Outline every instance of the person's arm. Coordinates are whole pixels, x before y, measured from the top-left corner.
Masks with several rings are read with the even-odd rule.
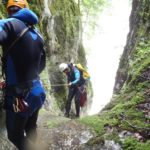
[[[3,45],[6,40],[7,40],[8,36],[8,29],[7,31],[8,28],[6,24],[8,21],[6,19],[2,19],[1,21],[0,19],[0,45]]]
[[[75,76],[75,80],[72,82],[70,83],[73,85],[77,84],[80,79],[80,72],[76,67],[74,70]]]

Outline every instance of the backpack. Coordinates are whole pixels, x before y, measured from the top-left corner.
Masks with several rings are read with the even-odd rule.
[[[84,107],[86,105],[87,101],[87,91],[85,87],[84,89],[81,93],[80,96],[80,107]]]
[[[90,79],[90,75],[84,67],[79,63],[74,65],[76,66],[74,67],[77,67],[83,74],[83,78],[86,80]]]

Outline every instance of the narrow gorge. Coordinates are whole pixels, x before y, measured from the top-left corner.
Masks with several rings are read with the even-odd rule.
[[[79,119],[65,118],[64,113],[67,91],[67,87],[63,86],[54,86],[65,82],[64,77],[60,72],[58,67],[61,62],[72,62],[76,63],[80,62],[83,66],[87,67],[86,51],[83,44],[82,14],[81,1],[73,0],[28,0],[30,7],[38,16],[40,21],[37,27],[44,37],[47,57],[47,63],[46,68],[40,76],[46,90],[47,97],[46,102],[40,112],[38,120],[38,141],[35,149],[38,150],[150,150],[150,77],[150,0],[131,0],[132,9],[129,20],[129,32],[127,37],[127,41],[120,59],[119,66],[116,75],[115,83],[112,97],[109,103],[96,115],[88,116],[87,113],[91,106],[94,91],[92,91],[92,83],[88,83],[88,102],[86,107],[82,111],[82,115]],[[0,91],[0,150],[15,150],[15,147],[8,141],[5,127],[5,112],[2,108],[2,91]],[[7,17],[5,6],[5,0],[0,0],[0,19]],[[2,53],[0,48],[0,54]]]

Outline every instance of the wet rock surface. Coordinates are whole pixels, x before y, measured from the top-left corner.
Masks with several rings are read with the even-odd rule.
[[[51,129],[47,126],[45,122],[39,124],[38,133],[39,133],[38,138],[39,136],[39,141],[41,141],[42,148],[46,150],[73,150],[80,149],[80,146],[85,143],[91,138],[95,135],[94,134],[89,128],[82,124],[81,124],[75,120],[67,119],[63,117],[59,116],[55,117],[56,116],[48,116],[49,120],[51,120],[52,117],[54,122],[54,118],[55,120],[59,121],[59,123],[58,127],[51,128]],[[43,119],[45,117],[42,117],[42,121]],[[41,122],[40,118],[39,121],[40,122]],[[45,118],[47,118],[46,115]]]
[[[105,144],[97,144],[92,146],[84,145],[79,148],[79,150],[122,150],[121,146],[118,144],[117,144],[113,141],[106,140],[104,143]]]
[[[113,141],[109,140],[102,140],[104,141],[97,144],[89,145],[87,143],[88,141],[96,136],[95,132],[93,132],[90,128],[85,125],[80,123],[77,119],[72,119],[66,118],[62,116],[55,116],[49,113],[44,113],[39,115],[38,122],[38,129],[37,127],[38,134],[38,138],[37,143],[32,145],[34,147],[30,150],[122,150],[121,146]],[[3,133],[1,132],[3,136],[0,136],[0,150],[17,150],[9,141],[6,137],[6,131],[5,133],[3,129]],[[110,131],[111,130],[107,131],[110,132]]]
[[[0,146],[0,150],[16,150],[14,146],[8,141],[6,137],[4,137],[0,136],[0,144],[1,142]]]
[[[5,127],[5,113],[6,112],[2,111],[0,113],[0,150],[15,150],[13,145],[11,144],[7,138],[7,135]]]
[[[47,114],[43,114],[45,115],[41,115],[38,121],[39,122],[38,129],[38,138],[40,145],[37,146],[39,150],[43,149],[41,150],[122,150],[121,146],[113,141],[106,140],[103,142],[98,144],[88,145],[87,146],[87,142],[92,138],[95,137],[95,133],[88,127],[83,124],[79,123],[78,119],[70,119],[60,116],[54,116]],[[49,127],[48,122],[55,122],[56,127],[50,128]],[[56,122],[60,122],[57,124],[56,126]]]

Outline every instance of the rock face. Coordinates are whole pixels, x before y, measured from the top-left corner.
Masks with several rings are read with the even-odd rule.
[[[127,38],[127,42],[123,53],[120,62],[116,77],[116,82],[114,88],[114,95],[115,93],[117,98],[113,98],[113,101],[117,100],[118,101],[124,101],[128,107],[128,109],[132,108],[132,110],[136,110],[136,111],[142,114],[144,121],[145,125],[142,127],[146,130],[146,134],[143,128],[142,133],[145,138],[149,137],[150,131],[149,121],[150,115],[149,111],[150,112],[149,108],[150,102],[149,95],[150,95],[149,91],[150,85],[149,87],[150,71],[150,61],[149,57],[150,51],[150,8],[149,1],[147,1],[133,0],[132,6],[132,10],[130,18],[130,31]],[[140,118],[140,114],[139,115],[139,121],[143,121]],[[130,106],[126,103],[133,103]],[[135,113],[131,114],[132,115]]]
[[[150,41],[149,43],[150,37],[149,33],[150,31],[150,19],[149,21],[150,15],[150,10],[149,1],[147,1],[133,0],[132,7],[132,11],[130,17],[130,31],[127,38],[127,42],[122,55],[116,77],[116,82],[114,88],[114,93],[115,93],[119,92],[126,83],[128,84],[129,82],[134,80],[138,78],[139,74],[140,74],[149,67],[149,63],[147,60],[148,55],[147,54],[149,53]]]
[[[94,133],[86,126],[82,124],[81,124],[75,120],[73,120],[59,116],[53,116],[49,114],[43,114],[45,115],[41,115],[39,119],[39,126],[38,130],[39,136],[39,141],[40,145],[37,147],[41,146],[43,150],[52,149],[79,149],[80,146],[86,143],[89,139],[93,137]],[[49,128],[53,125],[52,124],[56,125],[52,128]]]
[[[150,95],[149,91],[150,87],[149,77],[150,73],[150,61],[149,57],[150,53],[150,8],[149,1],[133,0],[132,5],[132,11],[130,17],[130,31],[127,38],[127,42],[122,55],[119,66],[116,76],[116,81],[114,87],[114,94],[111,101],[105,108],[105,110],[112,114],[111,117],[117,119],[117,130],[120,132],[130,133],[127,138],[125,133],[124,140],[122,141],[123,145],[123,149],[146,149],[146,145],[149,145],[150,131],[150,124],[149,120],[150,116],[150,112],[149,108],[150,102],[149,95]],[[142,140],[146,143],[141,143]]]

